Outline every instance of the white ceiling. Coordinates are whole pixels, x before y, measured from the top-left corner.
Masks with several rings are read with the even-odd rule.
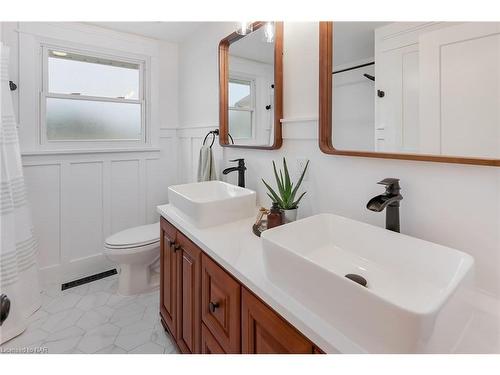
[[[200,30],[211,22],[91,22],[91,24],[113,30],[166,41],[177,43],[181,42],[190,35]]]
[[[264,39],[264,28],[262,27],[257,30],[244,37],[230,45],[229,51],[230,55],[244,58],[268,64],[274,64],[274,43],[267,43]]]
[[[387,22],[334,22],[334,66],[341,66],[369,58],[374,59],[374,29],[387,25]]]

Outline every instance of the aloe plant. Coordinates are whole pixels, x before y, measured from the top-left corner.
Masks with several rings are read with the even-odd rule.
[[[296,209],[299,203],[306,193],[304,191],[296,200],[295,197],[304,177],[310,161],[308,160],[295,187],[293,183],[291,182],[289,173],[285,158],[283,158],[283,173],[280,169],[278,174],[275,162],[273,160],[273,168],[278,190],[277,193],[263,178],[262,181],[269,191],[267,195],[271,198],[273,202],[277,202],[280,207],[285,210]]]

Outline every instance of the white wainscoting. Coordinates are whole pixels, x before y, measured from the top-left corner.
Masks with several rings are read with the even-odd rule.
[[[178,153],[179,167],[179,183],[187,183],[197,181],[197,175],[199,156],[199,151],[205,137],[209,131],[218,129],[218,124],[214,125],[201,127],[185,127],[177,129],[177,138],[179,154]],[[216,136],[212,149],[213,149],[216,168],[218,178],[221,179],[222,171],[226,167],[223,160],[224,152],[219,143],[219,137]],[[213,137],[211,134],[206,141],[209,146]]]
[[[129,227],[154,222],[159,219],[155,209],[157,205],[167,203],[167,186],[177,183],[177,146],[175,129],[160,129],[160,149],[119,152],[23,155],[22,159],[29,199],[32,206],[34,229],[39,242],[39,261],[42,283],[60,283],[101,272],[112,267],[103,254],[102,246],[105,238],[111,234]]]

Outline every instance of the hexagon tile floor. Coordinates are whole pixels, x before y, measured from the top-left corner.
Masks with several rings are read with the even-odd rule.
[[[117,277],[113,276],[60,292],[60,286],[55,286],[42,293],[42,306],[31,318],[27,329],[22,334],[0,346],[4,353],[13,352],[18,348],[39,348],[50,354],[73,353],[101,353],[105,354],[126,353],[152,354],[177,353],[176,348],[161,325],[159,317],[159,291],[128,297],[117,295]]]

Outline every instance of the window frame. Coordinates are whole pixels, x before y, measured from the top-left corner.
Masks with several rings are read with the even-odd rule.
[[[96,49],[72,47],[65,44],[44,43],[40,43],[41,67],[41,75],[39,95],[39,144],[42,146],[62,146],[67,145],[76,146],[80,145],[84,148],[92,149],[92,143],[97,143],[97,147],[110,146],[147,146],[151,141],[149,128],[148,113],[149,99],[147,70],[148,60],[132,57],[128,55],[115,53],[105,53]],[[98,138],[82,139],[48,139],[47,128],[47,98],[63,99],[66,100],[81,100],[101,102],[123,103],[130,104],[140,104],[141,132],[139,139],[102,139]],[[139,65],[139,84],[138,99],[115,98],[86,95],[63,94],[53,93],[49,92],[49,84],[48,59],[50,50],[54,50],[87,56],[135,64]]]
[[[245,76],[237,74],[230,74],[228,78],[228,87],[230,82],[241,83],[250,83],[250,88],[251,104],[250,109],[241,108],[237,107],[233,107],[228,104],[228,115],[230,110],[249,112],[251,113],[251,137],[233,137],[233,139],[242,140],[250,140],[255,139],[256,133],[255,135],[256,107],[256,81],[255,77]],[[228,132],[230,129],[230,124],[228,121]]]

